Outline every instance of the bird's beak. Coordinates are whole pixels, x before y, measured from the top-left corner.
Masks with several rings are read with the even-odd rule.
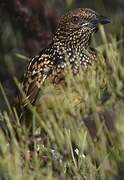
[[[110,19],[109,18],[105,16],[99,15],[98,18],[98,23],[102,24],[106,24],[110,23]]]
[[[100,15],[99,15],[94,19],[90,22],[91,29],[92,27],[93,29],[98,27],[99,24],[104,24],[102,25],[109,23],[110,23],[110,19],[108,17]]]

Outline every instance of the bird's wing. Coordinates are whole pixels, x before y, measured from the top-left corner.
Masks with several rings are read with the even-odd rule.
[[[21,104],[27,105],[27,102],[34,103],[38,94],[40,88],[43,83],[51,73],[52,71],[52,66],[53,64],[51,59],[49,55],[45,54],[43,54],[39,56],[35,56],[29,63],[27,67],[27,70],[23,77],[22,83],[21,87],[24,93],[24,97],[20,99]]]

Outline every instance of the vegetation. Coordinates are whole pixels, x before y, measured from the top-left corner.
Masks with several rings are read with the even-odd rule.
[[[108,31],[107,36],[102,26],[100,28],[100,32],[98,37],[94,41],[92,46],[97,48],[98,54],[98,59],[88,71],[81,71],[80,75],[74,78],[69,70],[67,70],[67,87],[55,87],[48,82],[43,87],[35,107],[30,105],[29,106],[30,115],[27,115],[24,119],[28,125],[20,124],[17,108],[12,105],[13,97],[13,84],[10,89],[5,88],[4,77],[1,81],[0,90],[1,90],[0,103],[1,108],[0,115],[0,179],[4,180],[25,179],[36,180],[44,179],[53,180],[51,179],[70,180],[72,179],[77,180],[122,180],[124,177],[124,145],[123,141],[124,133],[124,125],[123,121],[124,113],[124,55],[123,51],[124,47],[123,42],[123,28],[120,27],[118,31],[116,31],[117,27],[112,24],[111,27]],[[10,22],[6,21],[3,26],[5,31],[1,32],[1,47],[0,58],[4,58],[8,71],[7,77],[12,81],[12,78],[18,84],[15,77],[16,73],[18,77],[18,71],[15,67],[13,61],[21,61],[21,67],[24,67],[27,62],[27,55],[23,49],[20,54],[19,49],[20,45],[22,48],[23,40],[19,32],[14,32]],[[9,45],[10,41],[14,48],[10,52]],[[29,147],[33,149],[33,145],[35,150],[29,151]],[[18,69],[20,69],[20,64],[18,63]],[[116,39],[118,35],[120,40]],[[33,137],[29,135],[33,133]],[[101,43],[104,45],[99,45]]]

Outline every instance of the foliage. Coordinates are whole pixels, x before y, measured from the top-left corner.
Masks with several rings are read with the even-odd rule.
[[[1,115],[1,124],[5,121],[10,134],[11,139],[5,137],[2,130],[0,133],[0,149],[1,153],[0,158],[0,173],[1,179],[72,179],[86,179],[90,180],[101,179],[115,179],[121,174],[119,174],[124,164],[123,153],[123,133],[123,109],[124,105],[123,98],[123,80],[124,76],[123,63],[123,49],[121,45],[117,48],[117,43],[113,38],[111,43],[105,42],[105,46],[99,47],[98,50],[99,58],[92,68],[87,71],[82,71],[78,77],[74,78],[69,70],[67,73],[67,87],[55,87],[47,82],[42,89],[40,98],[36,104],[37,109],[29,104],[29,108],[32,114],[32,119],[27,116],[25,120],[28,121],[28,124],[33,126],[32,131],[34,133],[34,137],[29,138],[29,127],[22,126],[19,122],[17,113],[15,108],[11,108],[1,85],[1,89],[8,106],[9,112],[3,112]],[[29,153],[28,146],[34,140],[35,151]],[[12,116],[16,117],[16,135],[12,120]],[[103,57],[100,51],[103,47],[106,53],[106,57]],[[104,42],[105,40],[104,31],[101,27],[101,32]],[[40,137],[35,138],[39,135],[39,128],[42,129],[40,133]],[[31,160],[28,157],[33,153]],[[18,133],[19,142],[16,137]],[[8,139],[9,143],[5,140]]]
[[[13,90],[11,85],[7,90],[3,76],[1,78],[0,93],[1,91],[0,102],[1,109],[0,114],[0,179],[11,180],[17,179],[21,180],[28,179],[65,180],[63,179],[86,180],[120,180],[124,178],[124,145],[123,141],[124,133],[124,125],[123,121],[124,113],[124,64],[123,41],[117,41],[118,37],[123,39],[123,32],[122,28],[118,29],[121,26],[119,21],[116,27],[113,23],[106,36],[106,34],[102,26],[100,29],[100,33],[96,41],[94,39],[93,47],[95,46],[98,52],[98,59],[91,68],[80,72],[79,76],[73,77],[69,69],[67,71],[66,81],[67,85],[63,87],[61,86],[56,87],[47,82],[44,85],[41,91],[35,107],[29,104],[28,108],[30,112],[25,113],[24,122],[26,122],[26,127],[24,123],[20,124],[17,108],[13,106],[11,100],[14,96],[10,95]],[[0,31],[1,35],[1,47],[0,60],[4,58],[9,74],[4,72],[1,65],[1,71],[5,76],[7,80],[11,76],[12,79],[23,71],[20,66],[24,68],[27,61],[27,53],[25,53],[24,44],[21,32],[13,30],[13,27],[7,18],[3,25],[4,32]],[[67,0],[68,5],[75,2]],[[120,17],[119,13],[114,21]],[[15,67],[15,60],[18,65]],[[104,45],[99,45],[101,43]]]

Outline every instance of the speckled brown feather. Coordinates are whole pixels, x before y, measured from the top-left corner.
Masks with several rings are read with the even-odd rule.
[[[98,21],[100,16],[94,11],[90,9],[85,8],[85,9],[80,8],[70,11],[61,17],[59,18],[56,30],[52,42],[49,47],[43,50],[40,55],[34,57],[29,63],[27,67],[27,70],[24,76],[22,83],[22,88],[27,98],[21,98],[20,104],[26,104],[26,99],[28,99],[31,103],[35,102],[36,98],[41,87],[44,82],[48,79],[53,83],[58,84],[65,79],[65,75],[64,71],[66,67],[70,66],[74,75],[78,74],[80,65],[84,68],[88,68],[96,58],[96,51],[90,48],[90,44],[91,38],[94,33],[98,27]]]

